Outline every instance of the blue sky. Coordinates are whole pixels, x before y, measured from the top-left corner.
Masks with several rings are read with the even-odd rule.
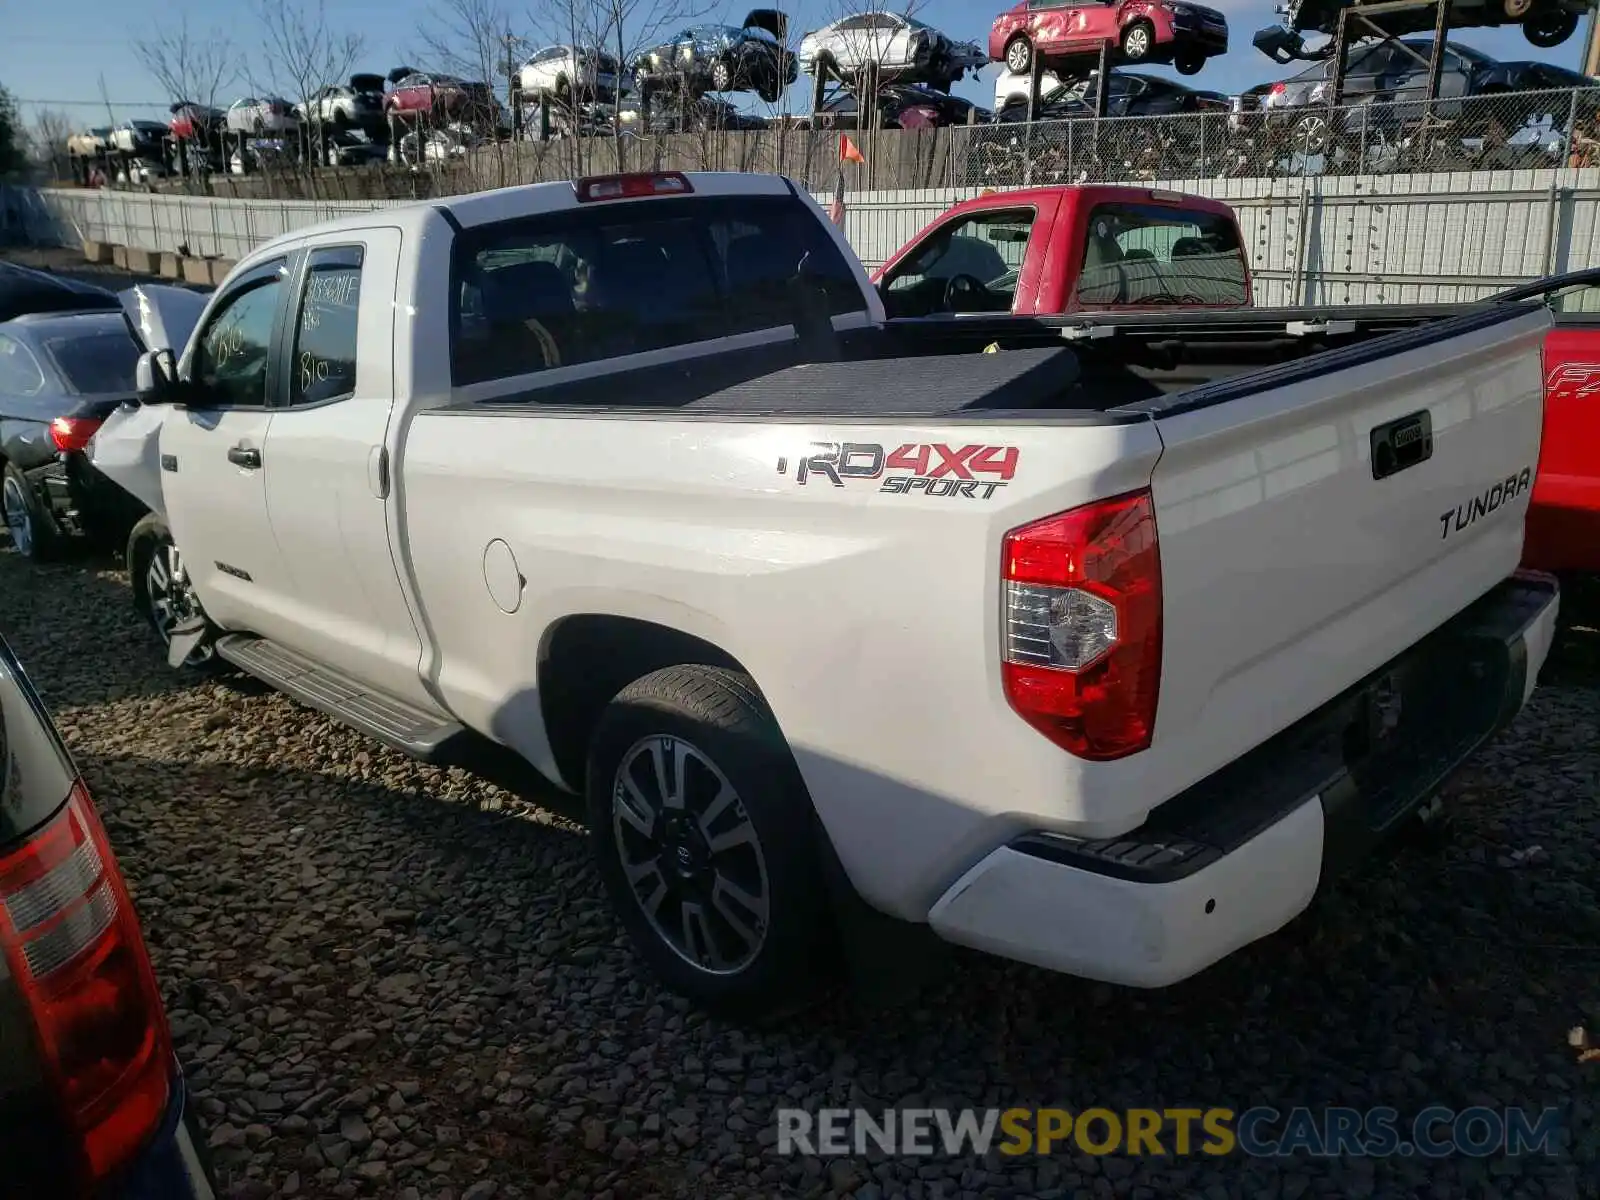
[[[164,97],[127,46],[132,38],[147,37],[188,10],[192,28],[222,27],[238,46],[260,45],[259,21],[249,0],[129,5],[123,0],[56,0],[35,4],[14,0],[0,37],[0,82],[23,102],[26,118],[37,106],[61,109],[79,126],[106,123],[106,109],[99,99],[101,78],[116,119],[164,115]],[[427,66],[416,31],[438,12],[423,0],[328,0],[329,25],[339,31],[358,31],[366,37],[360,68],[382,72],[401,62]],[[1251,33],[1276,20],[1270,0],[1212,0],[1229,18],[1233,50],[1187,81],[1197,86],[1231,92],[1289,74],[1250,46]],[[1518,29],[1467,30],[1453,38],[1502,59],[1543,58],[1580,70],[1586,30],[1551,52],[1529,46]],[[979,5],[951,0],[927,0],[914,6],[918,16],[956,36],[984,41],[990,19],[1005,5],[999,0]],[[796,35],[847,12],[850,0],[805,0],[788,5]],[[539,0],[525,4],[509,0],[513,33],[539,43]],[[956,90],[984,102],[992,101],[992,67],[981,80],[968,80]],[[708,18],[741,19],[747,5],[723,3],[707,12]],[[229,98],[246,90],[242,80]]]

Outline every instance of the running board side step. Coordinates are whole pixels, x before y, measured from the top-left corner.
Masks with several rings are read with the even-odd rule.
[[[465,726],[416,707],[411,704],[374,691],[346,675],[269,640],[249,634],[227,634],[215,643],[219,657],[302,703],[421,761],[433,763],[452,762],[471,736]]]

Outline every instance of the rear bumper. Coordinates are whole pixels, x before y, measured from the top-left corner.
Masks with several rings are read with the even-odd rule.
[[[1142,826],[1118,838],[1088,842],[1048,833],[1028,834],[992,851],[951,886],[929,913],[929,925],[947,941],[1080,976],[1131,986],[1160,987],[1190,977],[1234,951],[1282,927],[1307,907],[1321,887],[1410,820],[1452,772],[1513,719],[1528,700],[1553,639],[1560,597],[1553,578],[1529,574],[1508,580],[1406,654],[1251,753],[1153,811]]]
[[[121,1186],[115,1193],[116,1200],[216,1200],[217,1192],[203,1148],[204,1142],[190,1107],[181,1070],[175,1066],[172,1100],[162,1129],[124,1178]]]
[[[82,454],[69,454],[25,473],[58,530],[68,536],[86,536],[118,545],[125,541],[126,533],[143,514],[143,506],[94,468]]]

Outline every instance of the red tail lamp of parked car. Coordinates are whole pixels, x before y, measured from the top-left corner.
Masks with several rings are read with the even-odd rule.
[[[168,1107],[172,1050],[166,1016],[132,903],[87,790],[78,782],[60,813],[19,848],[0,859],[0,951],[27,1007],[57,1103],[78,1140],[79,1194],[91,1194],[125,1167],[159,1128]]]
[[[52,420],[49,430],[51,442],[59,452],[82,452],[103,422],[99,419],[64,417],[59,417]]]
[[[1004,632],[1002,675],[1006,697],[1015,711],[1048,738],[1076,756],[1091,760],[1114,760],[1148,748],[1152,740],[1161,667],[1162,625],[1160,557],[1152,497],[1146,489],[1095,502],[1010,531],[1003,542]]]

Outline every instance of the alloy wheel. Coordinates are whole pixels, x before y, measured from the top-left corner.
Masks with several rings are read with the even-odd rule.
[[[1143,25],[1137,25],[1128,31],[1125,39],[1124,48],[1125,55],[1131,59],[1141,59],[1149,52],[1149,34]]]
[[[4,520],[16,552],[26,556],[32,555],[34,548],[34,534],[30,506],[21,481],[13,477],[7,477],[0,489],[0,504],[3,508]]]
[[[690,966],[712,975],[734,975],[747,968],[760,954],[768,938],[770,894],[766,859],[754,825],[737,791],[718,767],[701,751],[682,738],[662,735],[643,738],[624,754],[613,777],[612,832],[621,869],[630,891],[656,935]]]
[[[170,644],[175,629],[185,622],[202,615],[200,604],[185,571],[181,554],[175,543],[167,541],[157,546],[151,557],[145,576],[145,593],[149,618],[163,644]],[[199,644],[185,660],[185,667],[209,661],[215,650],[208,639]]]

